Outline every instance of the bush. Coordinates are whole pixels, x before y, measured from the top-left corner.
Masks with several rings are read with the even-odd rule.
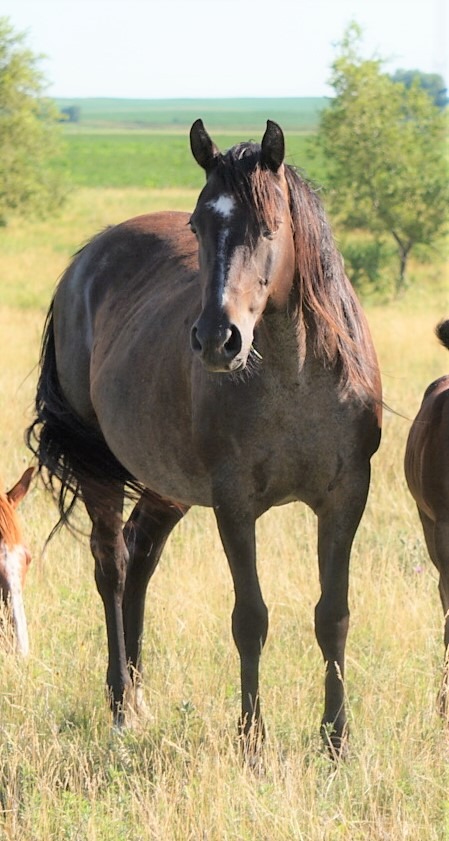
[[[380,297],[390,297],[394,292],[394,273],[395,249],[384,241],[368,237],[354,236],[339,245],[344,256],[346,272],[352,284],[357,291],[364,296],[376,294]]]

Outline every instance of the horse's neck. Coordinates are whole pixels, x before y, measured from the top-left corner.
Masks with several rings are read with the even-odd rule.
[[[286,373],[290,370],[295,380],[304,363],[306,355],[306,334],[302,316],[296,317],[285,310],[279,311],[271,310],[264,318],[257,330],[255,341],[255,348],[261,355],[265,361],[265,365],[270,365],[281,368]]]

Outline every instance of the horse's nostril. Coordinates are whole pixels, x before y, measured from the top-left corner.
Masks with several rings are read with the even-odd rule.
[[[233,356],[237,355],[241,351],[242,345],[242,339],[241,334],[239,330],[235,325],[231,325],[230,330],[230,335],[224,345],[224,349],[228,355]]]
[[[225,323],[202,323],[200,318],[192,327],[190,335],[190,341],[192,352],[200,358],[205,366],[213,370],[228,370],[230,365],[242,350],[243,341],[240,331],[236,326]]]
[[[198,331],[196,326],[194,326],[191,331],[191,347],[194,352],[201,352],[202,348],[202,345],[198,337]]]

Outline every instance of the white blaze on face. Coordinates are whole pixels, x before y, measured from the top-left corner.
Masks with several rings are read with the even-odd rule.
[[[6,550],[5,556],[2,564],[4,573],[9,589],[9,595],[13,624],[16,637],[16,646],[19,653],[25,656],[29,653],[29,644],[27,626],[23,599],[22,586],[22,578],[23,564],[26,563],[22,547],[17,547],[12,550]]]
[[[226,273],[225,269],[226,265],[226,257],[227,251],[226,247],[229,236],[229,228],[223,227],[219,235],[217,246],[217,271],[218,291],[222,298],[222,304],[224,304],[226,299],[225,286]],[[224,220],[230,220],[233,214],[235,206],[235,201],[233,197],[224,193],[215,199],[209,201],[206,206]]]
[[[225,219],[230,219],[233,213],[235,206],[235,201],[233,197],[225,194],[219,196],[215,199],[208,202],[206,206],[215,212],[220,216]]]

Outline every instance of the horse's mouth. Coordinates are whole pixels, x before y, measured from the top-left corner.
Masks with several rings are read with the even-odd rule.
[[[245,368],[246,364],[246,361],[240,358],[241,359],[236,359],[230,367],[229,370],[230,373],[236,373],[241,371]]]
[[[207,364],[203,361],[203,365],[207,372],[211,374],[233,374],[241,372],[246,366],[246,360],[239,358],[235,358],[229,362],[221,365]]]

